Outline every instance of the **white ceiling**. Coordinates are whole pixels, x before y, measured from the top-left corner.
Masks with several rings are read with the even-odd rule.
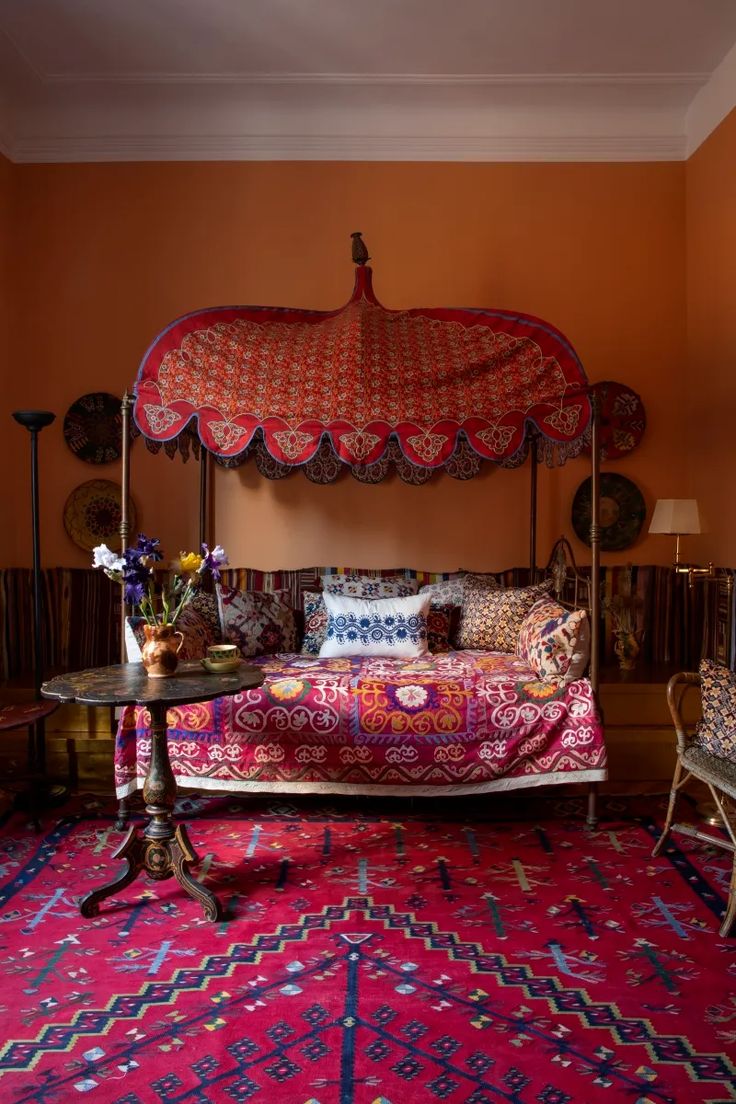
[[[730,109],[736,71],[736,0],[63,0],[0,0],[0,140],[7,154],[17,161],[214,158],[517,159],[668,159],[684,157]]]

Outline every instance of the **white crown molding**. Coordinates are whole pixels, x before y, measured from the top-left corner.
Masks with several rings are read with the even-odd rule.
[[[216,0],[215,17],[230,11],[231,39],[213,33],[213,13],[196,0],[180,0],[175,41],[152,0],[129,0],[124,15],[98,4],[81,39],[57,0],[38,0],[39,14],[27,4],[11,5],[0,16],[0,93],[9,103],[0,116],[0,149],[18,162],[197,160],[578,161],[658,161],[687,159],[736,104],[736,45],[713,73],[700,71],[732,41],[736,28],[736,0],[721,0],[705,15],[693,0],[623,0],[617,5],[569,0],[565,20],[542,0],[508,5],[507,33],[488,13],[489,0],[462,0],[469,19],[465,34],[448,50],[454,15],[431,3],[418,37],[403,42],[402,34],[415,31],[410,15],[392,0],[374,0],[372,32],[365,38],[366,10],[355,0],[342,0],[339,26],[320,25],[294,2]],[[284,28],[297,32],[301,17],[308,26],[313,49],[301,55],[285,47]],[[540,9],[536,45],[524,34],[526,5]],[[642,34],[634,44],[623,12],[637,8]],[[667,36],[660,35],[663,16],[678,10]],[[375,59],[387,70],[360,72]],[[291,65],[311,64],[314,71],[289,70]],[[256,17],[258,39],[249,37]],[[628,62],[638,71],[617,71]],[[395,31],[387,40],[384,24]]]
[[[612,162],[679,161],[685,158],[685,138],[681,134],[601,136],[584,134],[555,136],[540,135],[469,137],[441,136],[398,136],[252,135],[102,136],[45,138],[19,138],[11,151],[12,160],[21,163],[242,160],[247,161],[309,160],[320,161],[489,162]]]
[[[685,158],[684,115],[696,87],[702,87],[703,74],[636,73],[632,74],[441,74],[429,77],[412,74],[263,74],[233,82],[225,76],[192,81],[170,80],[164,73],[157,88],[148,80],[113,81],[79,80],[45,84],[8,119],[6,129],[15,133],[8,150],[12,160],[25,163],[203,160],[299,160],[485,162],[568,162],[677,161]]]
[[[362,73],[284,72],[222,73],[176,72],[141,73],[132,72],[71,74],[54,72],[38,75],[42,83],[52,85],[148,85],[169,84],[173,85],[320,86],[351,86],[390,87],[396,86],[439,87],[512,87],[527,86],[646,87],[679,86],[686,88],[701,88],[710,78],[709,72],[673,73],[492,73],[488,74],[446,73]]]
[[[692,155],[731,111],[736,105],[736,44],[728,53],[707,82],[696,94],[686,114],[686,157]]]

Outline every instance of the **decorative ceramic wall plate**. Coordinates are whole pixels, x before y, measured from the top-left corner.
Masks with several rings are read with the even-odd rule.
[[[639,395],[626,385],[613,381],[603,381],[595,385],[600,407],[600,457],[602,461],[615,460],[632,451],[640,444],[646,428],[646,415],[644,405]],[[590,455],[591,447],[591,430],[589,426],[585,434],[585,452]]]
[[[110,463],[120,458],[122,447],[122,427],[121,400],[112,394],[104,392],[96,392],[83,395],[70,406],[64,418],[63,430],[64,438],[72,452],[82,460],[94,464]]]
[[[646,506],[641,492],[632,481],[616,473],[602,472],[600,476],[601,493],[600,504],[600,548],[604,551],[616,551],[628,548],[635,542],[641,530],[646,514]],[[575,533],[582,542],[590,547],[590,529],[592,508],[591,497],[591,478],[587,477],[580,485],[575,494],[572,506],[572,522]]]
[[[68,535],[81,549],[90,550],[103,542],[114,552],[120,548],[121,488],[119,484],[106,480],[89,480],[78,487],[69,495],[64,508],[64,525]],[[129,508],[129,518],[132,533],[135,529],[135,510],[131,501]]]

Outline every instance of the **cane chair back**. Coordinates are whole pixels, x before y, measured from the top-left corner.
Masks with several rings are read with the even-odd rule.
[[[722,937],[728,935],[736,918],[736,810],[732,803],[736,802],[736,675],[728,669],[705,659],[701,664],[699,673],[681,672],[671,677],[667,689],[667,699],[677,738],[677,757],[663,832],[653,851],[654,857],[661,852],[671,832],[676,831],[732,852],[733,860],[727,904],[720,930]],[[673,822],[677,800],[681,791],[694,778],[707,786],[720,816],[726,835],[718,836],[687,823]],[[686,724],[683,718],[683,702],[686,694],[697,689],[701,693],[702,719],[694,728]]]

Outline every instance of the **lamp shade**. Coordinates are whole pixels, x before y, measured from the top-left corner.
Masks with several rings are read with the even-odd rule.
[[[689,499],[666,499],[657,500],[649,528],[649,533],[658,534],[696,534],[701,532],[697,500]]]

